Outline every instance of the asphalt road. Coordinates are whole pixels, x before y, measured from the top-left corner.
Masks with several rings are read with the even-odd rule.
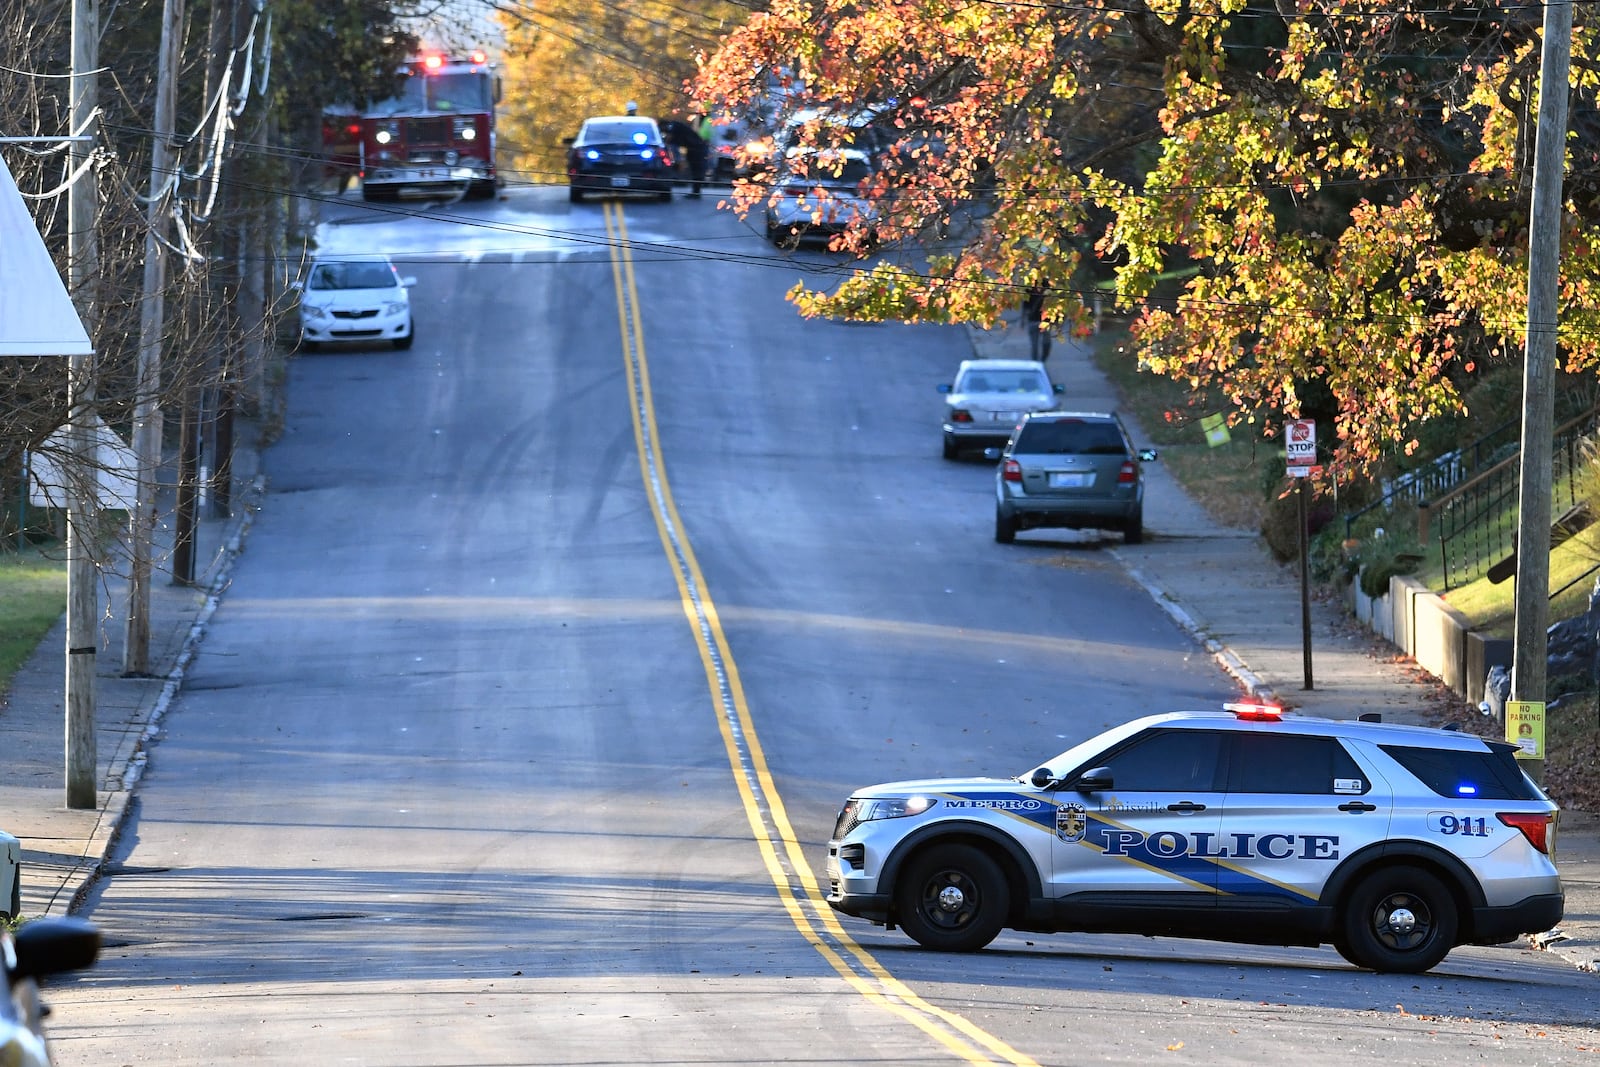
[[[710,201],[569,206],[561,189],[459,208],[454,223],[337,208],[322,236],[327,246],[389,250],[418,278],[414,349],[331,351],[292,362],[286,434],[263,458],[270,493],[146,771],[115,866],[88,908],[111,942],[98,967],[53,989],[61,1063],[692,1064],[1144,1063],[1166,1055],[1202,1062],[1538,1063],[1593,1054],[1592,978],[1527,952],[1465,948],[1423,978],[1359,974],[1328,950],[1272,950],[1144,938],[1004,935],[989,951],[958,958],[919,951],[901,934],[832,919],[813,884],[836,809],[852,785],[912,776],[1022,772],[1102,727],[1154,709],[1215,706],[1233,686],[1103,550],[1009,552],[990,540],[990,468],[940,460],[935,386],[971,348],[960,329],[801,321],[782,297],[798,277],[834,266],[825,254],[782,255]]]

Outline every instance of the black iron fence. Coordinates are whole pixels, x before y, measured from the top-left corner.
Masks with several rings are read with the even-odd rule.
[[[1430,553],[1436,540],[1445,591],[1488,575],[1497,579],[1513,571],[1518,512],[1520,453],[1516,453],[1434,498],[1417,500],[1418,540]],[[1600,409],[1593,409],[1559,426],[1553,434],[1552,459],[1552,512],[1559,518],[1578,505],[1576,475],[1587,456],[1582,443],[1600,427]]]
[[[1345,538],[1353,537],[1361,519],[1373,513],[1384,515],[1404,506],[1413,505],[1440,496],[1516,452],[1519,444],[1520,419],[1505,423],[1467,445],[1439,456],[1420,467],[1383,480],[1379,498],[1361,508],[1344,515]]]

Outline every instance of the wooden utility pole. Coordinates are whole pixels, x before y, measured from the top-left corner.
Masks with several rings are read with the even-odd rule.
[[[138,367],[132,446],[136,460],[137,496],[130,534],[130,573],[125,621],[123,674],[130,677],[149,674],[150,614],[150,585],[159,470],[162,462],[163,418],[159,400],[162,376],[162,340],[165,324],[165,237],[174,184],[172,141],[174,135],[177,64],[184,0],[164,0],[153,128]]]
[[[1556,365],[1563,177],[1567,127],[1572,19],[1571,0],[1551,0],[1545,5],[1533,185],[1530,212],[1529,264],[1515,599],[1514,662],[1510,700],[1542,705],[1545,699],[1548,646],[1549,584],[1549,542],[1551,518],[1554,375]],[[1543,758],[1529,761],[1528,771],[1538,780],[1542,779]]]
[[[94,466],[95,356],[70,356],[68,370],[69,430],[73,463],[68,477],[67,540],[68,590],[65,689],[65,805],[72,810],[97,807],[97,772],[95,684],[97,647],[97,568],[93,557],[99,532],[98,479]],[[75,177],[68,194],[69,286],[92,337],[97,314],[96,283],[99,270],[96,230],[96,176],[84,167],[94,150],[94,112],[96,108],[99,28],[98,0],[73,0],[71,36],[72,64],[69,91],[72,132],[80,136],[69,144],[70,171]]]

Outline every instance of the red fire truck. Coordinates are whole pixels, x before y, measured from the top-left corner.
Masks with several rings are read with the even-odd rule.
[[[492,198],[501,184],[496,167],[495,107],[501,96],[500,78],[482,51],[461,58],[427,53],[409,65],[401,94],[356,114],[332,112],[324,117],[324,136],[331,163],[347,161],[353,148],[364,200],[461,195]]]

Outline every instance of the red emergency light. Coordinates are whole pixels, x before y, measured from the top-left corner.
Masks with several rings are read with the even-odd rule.
[[[435,54],[424,56],[423,64],[428,70],[433,71],[439,70],[443,64],[443,58]]]
[[[1234,702],[1224,704],[1224,709],[1233,713],[1237,719],[1245,721],[1281,721],[1283,716],[1283,709],[1277,706],[1263,703]]]

